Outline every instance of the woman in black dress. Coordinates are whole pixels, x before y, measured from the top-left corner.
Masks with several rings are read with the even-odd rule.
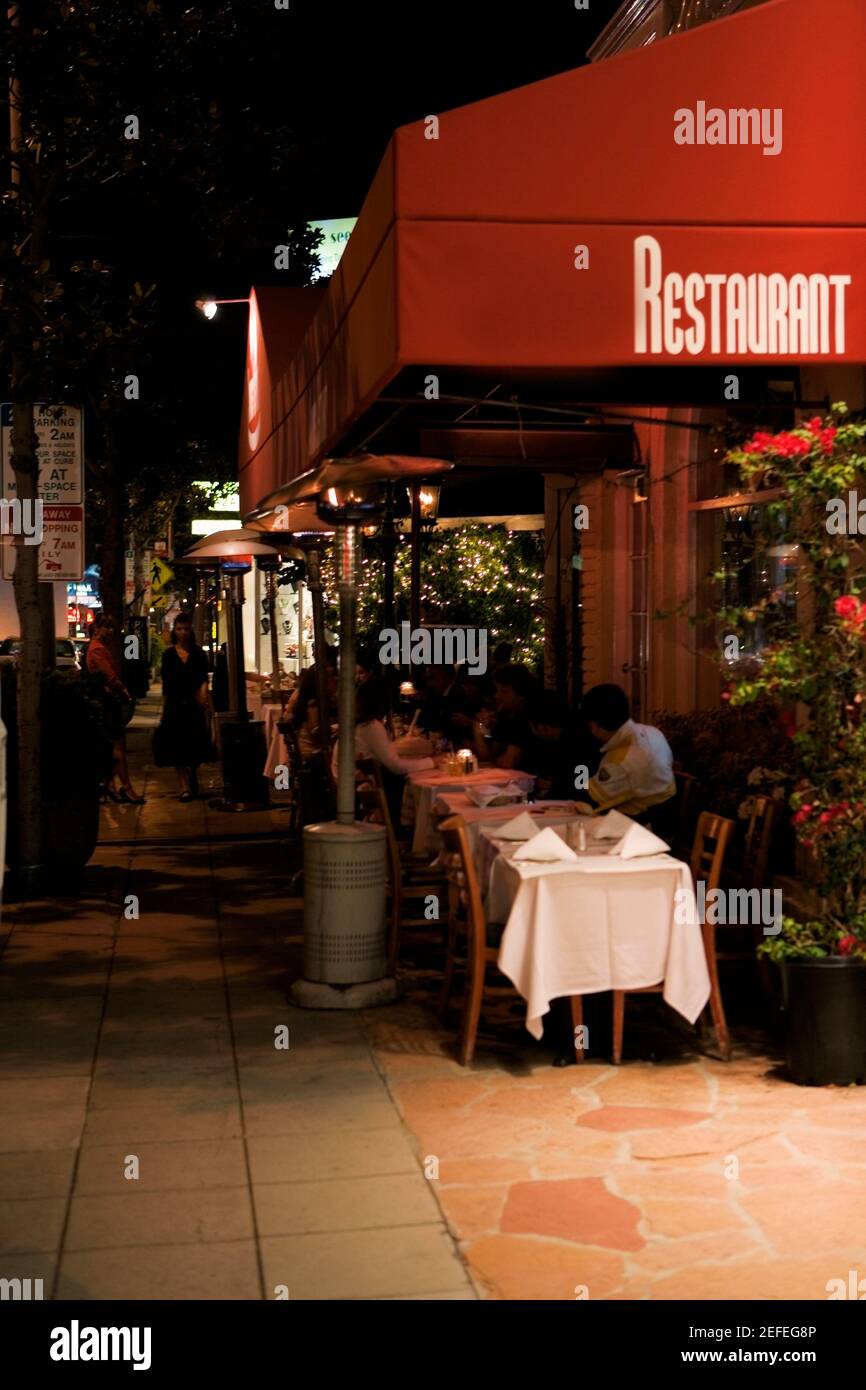
[[[154,743],[154,755],[157,766],[175,766],[183,789],[179,801],[187,803],[199,795],[197,771],[199,765],[211,758],[211,741],[206,712],[208,695],[208,667],[206,657],[196,642],[190,615],[182,612],[175,620],[171,637],[172,645],[164,652],[161,668],[163,696],[163,714]]]

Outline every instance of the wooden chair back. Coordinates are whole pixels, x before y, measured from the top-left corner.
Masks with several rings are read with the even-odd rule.
[[[779,803],[765,795],[754,797],[745,837],[743,857],[743,881],[750,887],[762,889],[765,884],[770,849],[777,811]]]
[[[692,876],[696,883],[700,880],[704,881],[707,893],[719,886],[726,850],[735,826],[732,820],[704,810],[699,816],[695,833],[690,862]]]
[[[483,978],[486,948],[486,929],[482,898],[466,824],[461,816],[457,815],[448,818],[439,824],[439,832],[443,840],[446,878],[449,888],[449,914],[466,933],[468,942],[468,970],[471,979]]]

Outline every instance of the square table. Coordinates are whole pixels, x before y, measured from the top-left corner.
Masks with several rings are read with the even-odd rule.
[[[439,770],[410,773],[407,778],[407,796],[411,796],[411,808],[414,821],[413,852],[435,851],[431,814],[433,803],[437,797],[446,792],[465,792],[466,787],[483,785],[504,786],[512,782],[528,794],[535,784],[536,775],[492,767],[483,767],[468,775],[452,774]],[[517,814],[518,806],[511,814]]]
[[[642,988],[662,983],[664,1000],[692,1024],[710,999],[710,982],[689,866],[665,854],[628,860],[600,851],[597,843],[574,862],[537,863],[512,861],[517,846],[500,847],[490,871],[485,909],[488,921],[506,921],[498,959],[499,967],[527,1002],[526,1029],[540,1040],[543,1019],[553,999],[573,995]]]

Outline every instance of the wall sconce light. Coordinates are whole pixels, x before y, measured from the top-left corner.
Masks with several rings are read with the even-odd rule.
[[[419,490],[419,504],[421,524],[430,527],[434,526],[437,520],[440,494],[440,487],[436,485],[424,484]]]

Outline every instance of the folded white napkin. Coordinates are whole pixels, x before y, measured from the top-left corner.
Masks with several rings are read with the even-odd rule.
[[[518,848],[512,856],[513,861],[533,861],[537,862],[578,861],[578,857],[575,853],[556,832],[553,827],[546,827]]]
[[[525,792],[513,782],[502,786],[496,786],[488,784],[478,784],[474,786],[466,786],[465,790],[470,799],[477,805],[483,807],[495,802],[506,805],[511,800],[525,798]]]
[[[619,839],[625,835],[631,826],[637,824],[627,816],[614,809],[603,816],[598,818],[593,826],[592,833],[595,838],[612,839]]]
[[[486,827],[495,838],[518,841],[525,841],[540,833],[540,829],[535,823],[528,812],[524,812],[500,825],[496,824]]]
[[[465,788],[461,788],[475,805],[483,807],[487,805],[491,799],[500,793],[501,788],[490,784],[477,784],[475,785],[466,785]]]
[[[636,823],[632,823],[616,852],[623,859],[630,859],[667,852],[669,848],[668,844],[663,841],[650,830]]]

